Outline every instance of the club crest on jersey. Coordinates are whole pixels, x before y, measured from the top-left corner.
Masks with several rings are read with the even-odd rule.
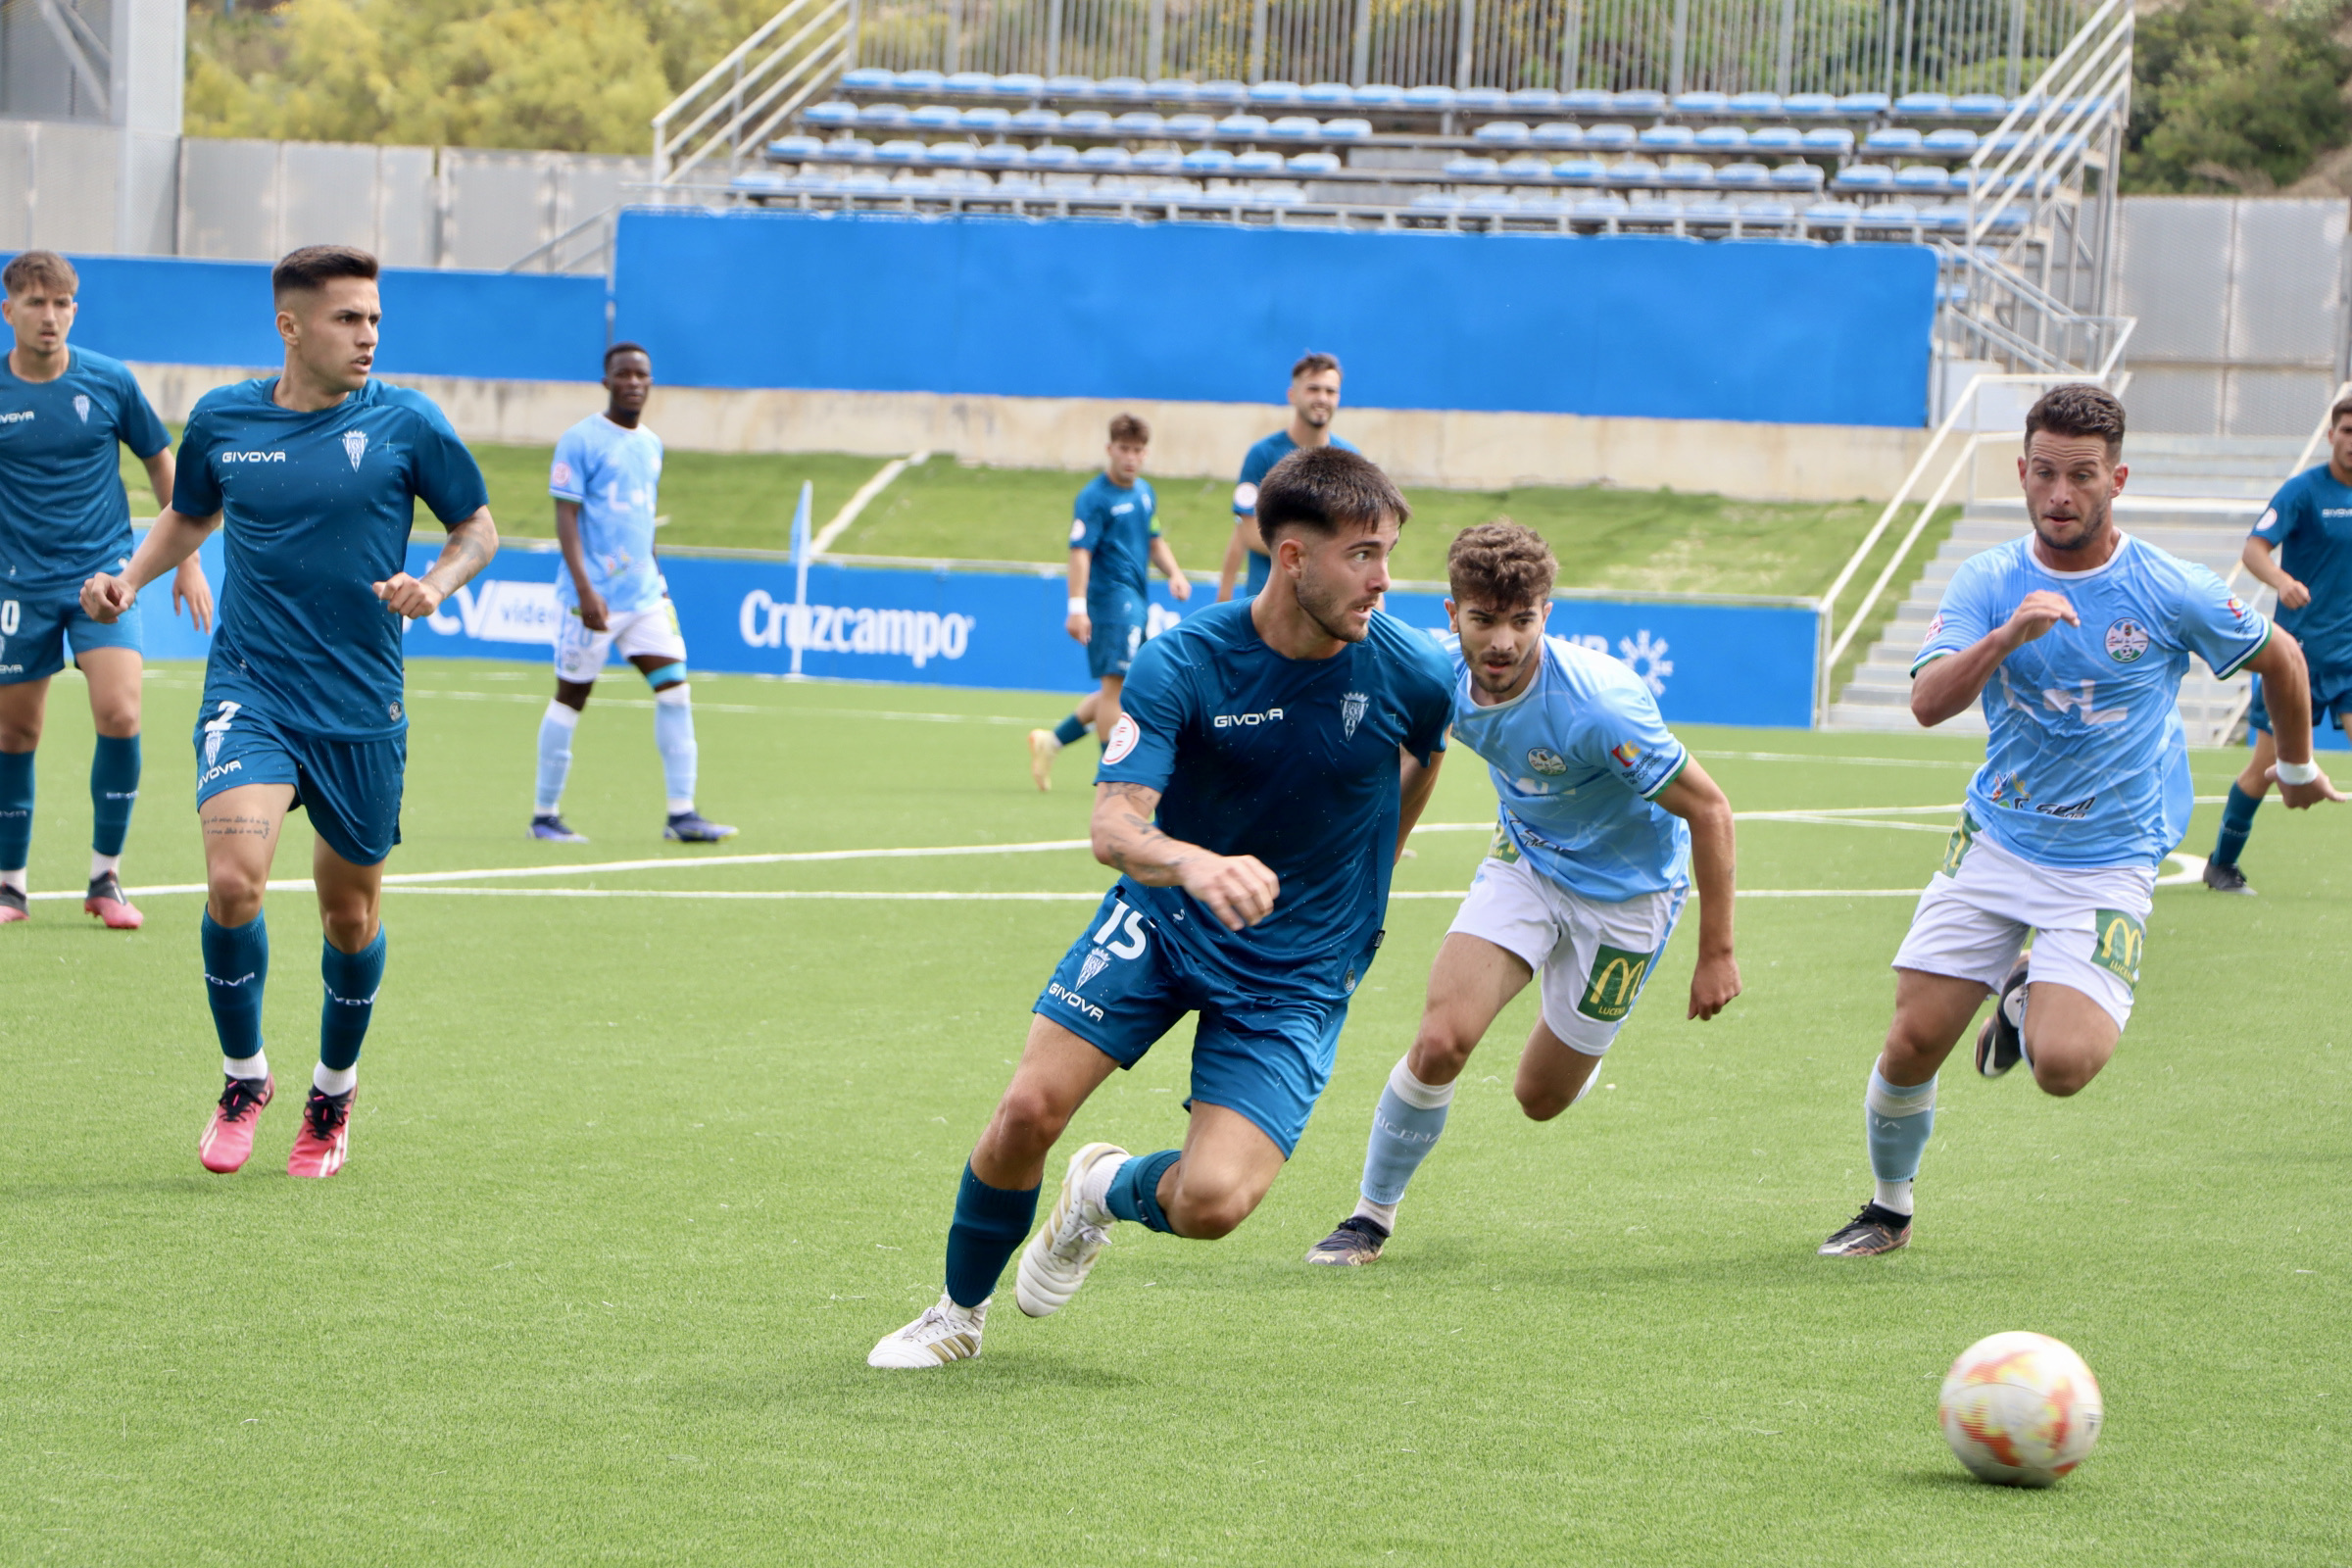
[[[1564,759],[1556,753],[1546,748],[1533,748],[1527,754],[1526,759],[1529,768],[1536,773],[1548,776],[1556,776],[1565,772],[1567,764]]]
[[[2105,649],[2108,656],[2118,663],[2132,663],[2144,656],[2150,645],[2150,634],[2137,622],[2128,617],[2113,622],[2105,633]]]
[[[368,445],[368,437],[365,431],[354,429],[343,433],[341,443],[352,468],[356,471],[360,466]]]
[[[1352,738],[1368,708],[1368,695],[1351,691],[1344,695],[1341,707],[1341,715],[1345,733],[1348,738]]]
[[[81,422],[86,423],[88,419],[91,402],[87,394],[76,394],[73,400],[73,406]]]
[[[1075,989],[1080,992],[1109,964],[1112,956],[1100,946],[1093,948],[1082,962]]]

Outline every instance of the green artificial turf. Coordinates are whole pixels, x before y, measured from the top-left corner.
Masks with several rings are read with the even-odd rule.
[[[243,1174],[207,1176],[193,1147],[220,1078],[196,953],[197,897],[148,893],[140,933],[104,933],[66,899],[0,932],[0,1057],[19,1110],[0,1161],[0,1559],[54,1563],[870,1563],[2302,1564],[2352,1558],[2340,1482],[2352,1468],[2344,1169],[2352,813],[2263,813],[2245,862],[2261,899],[2159,891],[2136,1018],[2113,1065],[2075,1101],[1948,1070],[1910,1250],[1867,1262],[1812,1254],[1869,1192],[1860,1102],[1910,898],[1743,899],[1738,936],[1747,994],[1708,1026],[1682,1020],[1695,922],[1688,919],[1588,1101],[1548,1126],[1525,1121],[1507,1092],[1533,998],[1511,1007],[1473,1065],[1385,1259],[1360,1272],[1310,1270],[1299,1255],[1350,1207],[1371,1103],[1410,1035],[1451,897],[1395,901],[1382,961],[1356,996],[1330,1094],[1261,1211],[1220,1244],[1122,1232],[1083,1294],[1044,1323],[1000,1298],[980,1361],[916,1374],[868,1371],[865,1350],[934,1298],[956,1176],[1018,1052],[1031,1001],[1109,877],[1081,851],[694,867],[715,855],[1052,842],[1085,837],[1085,748],[1044,797],[1029,785],[1022,732],[1065,709],[1055,696],[697,678],[704,809],[745,831],[715,853],[663,844],[648,704],[612,682],[583,721],[566,813],[595,842],[565,849],[525,839],[542,666],[416,661],[402,873],[661,859],[661,868],[443,884],[488,891],[387,895],[391,953],[343,1174],[300,1185],[282,1173],[316,1034],[318,935],[307,893],[274,891],[268,1035],[279,1090]],[[2104,1382],[2102,1446],[2053,1492],[2004,1492],[1967,1479],[1934,1428],[1935,1390],[1951,1357],[1982,1335],[2021,1327],[2067,1339]],[[1973,748],[1950,738],[1692,729],[1687,735],[1742,811],[1957,803]],[[1937,862],[1937,833],[1752,819],[1741,826],[1741,882],[1750,889],[1912,889]],[[147,685],[148,773],[124,869],[133,887],[201,880],[190,802],[195,670],[161,666]],[[80,686],[61,678],[41,758],[35,890],[79,887],[90,738]],[[1183,1035],[1105,1086],[1069,1134],[1152,1150],[1182,1137]],[[1421,833],[1397,888],[1444,895],[1467,882],[1493,803],[1481,769],[1457,755]],[[1056,891],[1059,904],[549,897],[541,891]],[[2198,753],[2198,791],[2219,795],[2237,759]],[[295,818],[278,874],[304,875],[310,835]]]

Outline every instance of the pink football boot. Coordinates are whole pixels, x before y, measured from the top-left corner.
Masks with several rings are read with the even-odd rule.
[[[267,1077],[258,1080],[228,1076],[208,1128],[200,1139],[200,1159],[205,1168],[216,1173],[232,1173],[240,1169],[250,1156],[260,1111],[273,1096],[273,1080]]]
[[[336,1174],[346,1161],[349,1114],[356,1096],[356,1088],[340,1096],[329,1096],[313,1086],[304,1107],[302,1124],[288,1157],[288,1174],[300,1178],[325,1178]]]

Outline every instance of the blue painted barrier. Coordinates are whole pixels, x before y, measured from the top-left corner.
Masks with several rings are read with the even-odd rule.
[[[616,244],[615,333],[649,344],[669,384],[1260,402],[1303,347],[1336,352],[1349,368],[1348,399],[1357,406],[1902,426],[1924,423],[1936,262],[1925,246],[1695,241],[1654,236],[1550,236],[1343,231],[1290,227],[642,210],[622,215]]]

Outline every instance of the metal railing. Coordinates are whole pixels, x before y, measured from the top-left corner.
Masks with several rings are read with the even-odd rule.
[[[657,185],[672,184],[708,163],[720,163],[731,173],[813,95],[855,61],[859,0],[792,0],[655,117],[652,122],[654,176]]]
[[[554,273],[610,272],[617,216],[625,203],[614,203],[530,250],[504,270],[510,272],[535,271]]]

